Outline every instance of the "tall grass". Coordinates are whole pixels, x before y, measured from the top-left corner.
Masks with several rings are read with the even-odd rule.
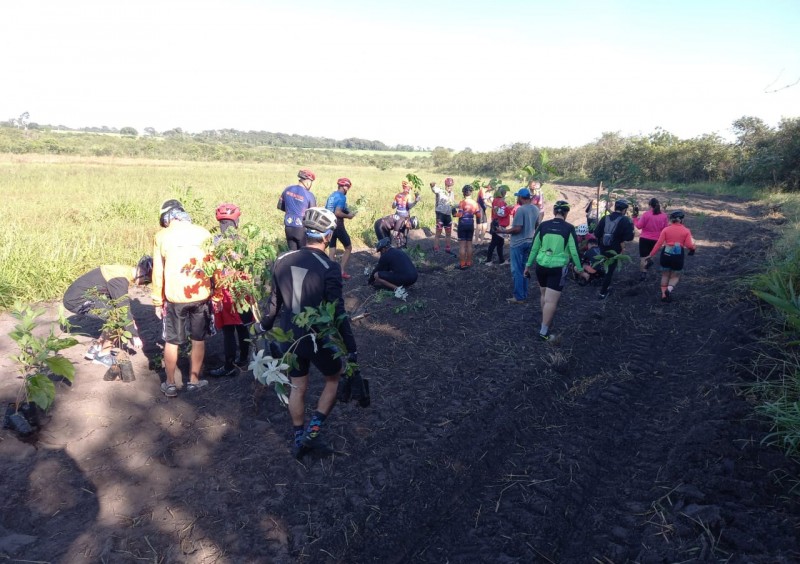
[[[434,223],[434,197],[426,184],[433,179],[442,184],[442,177],[428,171],[317,164],[206,163],[173,161],[147,161],[130,159],[0,155],[0,192],[6,212],[0,231],[0,309],[8,309],[17,299],[27,302],[59,298],[71,282],[85,272],[102,264],[135,264],[140,256],[151,252],[153,236],[158,229],[157,216],[160,205],[166,198],[189,198],[194,222],[210,228],[215,227],[214,209],[220,202],[233,201],[242,208],[242,222],[258,224],[277,245],[283,241],[282,213],[276,209],[278,197],[287,185],[295,183],[298,166],[309,166],[318,175],[313,190],[319,205],[324,205],[338,178],[346,175],[354,182],[347,198],[353,202],[361,197],[365,208],[346,225],[357,246],[374,243],[373,223],[379,218],[392,213],[391,202],[407,173],[414,172],[426,182],[421,202],[413,211],[423,226],[432,227]],[[456,178],[456,185],[472,182],[471,178]]]

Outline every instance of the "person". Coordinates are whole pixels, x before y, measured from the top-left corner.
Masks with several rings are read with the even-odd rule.
[[[601,254],[596,237],[591,233],[586,236],[585,246],[586,244],[586,249],[581,255],[582,262],[584,270],[589,274],[590,279],[599,276],[603,276],[605,272],[603,268],[602,264],[597,264],[596,258]]]
[[[305,230],[302,225],[303,214],[308,208],[316,206],[316,198],[311,191],[312,185],[316,178],[314,173],[306,168],[298,171],[298,184],[292,185],[285,188],[278,200],[277,209],[285,213],[284,220],[285,235],[289,251],[302,248],[305,244]]]
[[[355,213],[350,212],[347,207],[347,195],[352,185],[350,179],[346,178],[339,178],[337,181],[337,189],[328,197],[325,208],[333,212],[337,219],[337,224],[330,242],[329,253],[331,260],[335,260],[337,241],[340,241],[344,247],[344,252],[341,261],[342,278],[348,281],[351,277],[346,271],[347,264],[349,260],[352,248],[351,239],[345,227],[345,219],[351,219],[355,217]]]
[[[629,205],[628,200],[620,199],[614,203],[614,212],[601,218],[594,233],[598,240],[601,253],[608,258],[623,252],[623,242],[632,241],[634,236],[634,229],[632,221],[627,216]],[[599,297],[601,299],[605,299],[611,291],[610,286],[614,273],[617,267],[617,261],[613,260],[607,265]]]
[[[405,223],[410,216],[410,211],[421,199],[420,195],[416,192],[414,199],[410,199],[411,184],[403,180],[401,192],[396,194],[392,203],[392,207],[395,211],[396,218],[394,227],[395,235],[399,239],[404,231]]]
[[[238,375],[240,367],[246,367],[249,361],[250,342],[249,338],[248,327],[254,320],[252,310],[238,312],[231,290],[220,283],[226,277],[236,273],[223,270],[215,272],[214,281],[214,291],[211,298],[214,314],[214,320],[216,328],[221,330],[223,335],[224,357],[224,364],[209,371],[210,375],[216,377],[228,377]],[[221,234],[214,237],[215,246],[220,243],[228,229],[238,229],[241,213],[240,207],[232,203],[222,203],[215,209],[215,216],[218,222]]]
[[[482,214],[480,207],[471,196],[474,187],[470,184],[463,186],[462,191],[464,198],[458,205],[456,209],[456,215],[458,219],[457,232],[459,244],[459,260],[460,264],[459,268],[463,270],[472,266],[473,254],[473,241],[476,221]]]
[[[517,206],[510,228],[498,228],[500,234],[507,233],[511,235],[510,245],[511,251],[511,267],[514,290],[511,298],[507,299],[508,303],[515,304],[523,304],[528,298],[528,280],[524,275],[525,264],[530,253],[536,228],[539,218],[539,209],[531,203],[532,194],[528,188],[522,188],[515,193],[517,200]]]
[[[576,238],[579,252],[581,254],[585,252],[587,248],[587,243],[589,236],[589,226],[586,224],[580,224],[575,227]]]
[[[655,198],[651,198],[648,203],[650,209],[646,211],[640,217],[637,206],[633,207],[632,221],[635,227],[641,231],[639,237],[640,273],[640,281],[645,281],[647,274],[647,264],[646,260],[653,249],[659,237],[661,232],[668,224],[669,220],[666,214],[661,211],[660,202]]]
[[[343,304],[341,268],[325,254],[338,221],[335,215],[324,207],[311,207],[303,215],[303,225],[306,231],[307,243],[302,249],[282,254],[274,263],[269,302],[260,329],[269,331],[277,321],[282,330],[293,332],[296,344],[292,345],[298,363],[289,372],[291,387],[288,407],[293,427],[292,453],[299,459],[310,453],[326,455],[335,452],[322,433],[323,427],[335,404],[338,383],[344,368],[343,359],[340,354],[346,353],[349,362],[357,362],[357,345]],[[334,303],[337,319],[341,318],[339,330],[348,351],[339,351],[305,337],[311,331],[298,327],[292,319],[307,307],[316,308],[325,303]],[[309,423],[305,424],[305,401],[311,363],[322,373],[325,383]],[[284,343],[286,349],[290,343]]]
[[[475,234],[475,239],[477,243],[482,243],[485,238],[486,226],[488,222],[487,215],[487,202],[486,202],[491,186],[487,185],[487,186],[479,188],[477,195],[476,201],[480,209],[481,213],[476,219]]]
[[[544,203],[542,187],[540,182],[535,180],[531,180],[528,185],[528,189],[530,190],[532,196],[531,200],[532,204],[536,206],[540,211],[539,218],[540,223],[544,216],[543,212],[544,208]]]
[[[431,188],[434,193],[436,199],[435,203],[436,225],[433,251],[439,252],[439,242],[443,229],[445,236],[445,252],[450,252],[451,248],[450,244],[452,227],[452,211],[455,202],[454,198],[453,189],[454,180],[449,177],[444,180],[445,185],[445,189],[443,190],[435,186],[435,182],[431,184]]]
[[[531,250],[526,262],[523,274],[527,279],[531,277],[530,269],[535,263],[535,275],[540,288],[540,301],[542,312],[542,321],[538,336],[540,340],[549,341],[552,337],[550,329],[567,277],[570,261],[574,264],[575,270],[585,280],[589,279],[588,273],[584,272],[577,248],[576,236],[573,226],[565,221],[570,209],[569,203],[563,200],[558,200],[553,207],[554,218],[541,223],[535,234]]]
[[[161,208],[159,218],[163,229],[154,236],[152,301],[157,318],[162,320],[165,343],[164,354],[166,381],[161,384],[161,391],[168,397],[177,397],[175,371],[177,367],[179,345],[183,344],[188,336],[192,344],[190,359],[190,380],[186,387],[187,392],[194,392],[206,386],[209,382],[199,378],[205,355],[205,339],[209,330],[210,320],[209,300],[211,293],[211,283],[203,268],[208,258],[206,248],[211,238],[210,232],[201,226],[195,225],[180,203],[173,200],[165,202]]]
[[[492,265],[492,254],[496,250],[498,259],[496,263],[500,265],[505,263],[504,253],[503,251],[505,240],[499,233],[499,229],[508,227],[511,220],[511,206],[508,206],[505,200],[505,196],[509,188],[505,185],[501,185],[497,189],[491,203],[492,220],[490,226],[490,232],[491,240],[487,252],[486,265]]]
[[[379,260],[369,277],[368,283],[377,287],[382,287],[393,291],[402,286],[406,288],[412,285],[417,281],[418,273],[414,264],[406,253],[400,249],[392,248],[390,238],[383,238],[376,244],[376,250],[380,256]]]
[[[89,271],[78,278],[69,286],[63,297],[63,304],[66,310],[78,315],[98,316],[92,310],[110,311],[112,306],[108,301],[113,301],[116,307],[127,307],[128,324],[125,329],[131,333],[130,345],[136,349],[140,349],[142,344],[137,325],[131,313],[128,294],[130,285],[142,286],[150,283],[152,278],[153,260],[148,254],[140,259],[135,267],[120,265],[104,265]],[[110,367],[115,363],[113,356],[105,348],[109,341],[109,335],[101,333],[98,339],[94,340],[84,355],[85,359]]]
[[[374,230],[378,241],[387,237],[397,242],[401,242],[404,247],[407,245],[407,233],[409,229],[415,229],[419,228],[419,222],[417,217],[413,216],[404,218],[400,218],[397,214],[392,214],[378,219],[374,224]],[[399,231],[394,230],[399,226]]]
[[[659,262],[662,271],[661,280],[661,298],[663,302],[670,302],[676,285],[680,279],[684,264],[684,257],[687,249],[690,256],[695,254],[696,246],[690,230],[683,225],[685,214],[682,210],[674,210],[669,216],[670,224],[661,231],[660,235],[648,257],[650,261],[657,252],[661,252]]]

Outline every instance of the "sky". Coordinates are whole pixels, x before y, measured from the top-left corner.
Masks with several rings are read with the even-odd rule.
[[[484,0],[354,0],[287,2],[267,0],[1,0],[0,5],[0,121],[29,112],[31,122],[72,127],[154,127],[158,132],[178,127],[188,132],[227,128],[301,134],[340,139],[354,137],[425,148],[488,151],[519,142],[538,147],[582,146],[609,132],[644,136],[660,128],[685,139],[711,133],[732,140],[731,122],[743,116],[757,116],[774,128],[782,118],[800,117],[800,3],[795,0]]]

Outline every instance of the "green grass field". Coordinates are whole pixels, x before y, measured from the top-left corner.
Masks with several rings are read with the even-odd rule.
[[[256,223],[277,243],[283,242],[282,213],[275,208],[279,195],[286,186],[295,182],[298,165],[150,161],[129,159],[64,157],[37,155],[0,155],[0,190],[8,213],[0,232],[0,309],[7,309],[17,300],[28,302],[58,298],[72,281],[85,272],[102,264],[134,264],[142,254],[150,254],[160,204],[166,199],[176,197],[183,200],[194,221],[209,228],[217,226],[213,214],[216,206],[223,201],[232,201],[242,208],[242,223]],[[347,225],[356,247],[374,242],[373,223],[378,218],[391,213],[391,201],[408,172],[416,174],[426,183],[422,193],[423,200],[414,211],[423,226],[432,227],[434,222],[434,197],[427,185],[432,179],[442,184],[442,176],[427,171],[390,169],[382,171],[374,167],[339,167],[301,163],[318,174],[313,189],[321,206],[335,187],[336,178],[347,175],[354,184],[348,196],[350,203],[363,198],[364,209]],[[457,188],[473,179],[455,177]]]

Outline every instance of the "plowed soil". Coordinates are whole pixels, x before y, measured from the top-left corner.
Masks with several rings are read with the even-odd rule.
[[[373,406],[337,405],[325,428],[339,452],[331,458],[295,461],[290,454],[290,420],[271,390],[259,392],[250,373],[211,381],[210,387],[169,400],[159,392],[159,327],[145,292],[134,293],[134,310],[147,346],[135,358],[136,382],[104,382],[104,368],[82,359],[89,337],[65,353],[78,365],[75,384],[57,383],[57,399],[35,441],[22,442],[9,431],[0,431],[0,556],[12,562],[348,563],[715,562],[800,562],[800,511],[795,490],[799,465],[776,449],[761,445],[769,426],[753,416],[753,406],[735,385],[750,378],[745,368],[758,350],[762,327],[757,304],[741,283],[760,266],[781,219],[748,202],[688,195],[670,206],[683,208],[699,246],[669,304],[660,303],[656,271],[640,284],[634,264],[617,273],[610,298],[598,301],[596,287],[571,284],[564,291],[555,322],[556,343],[535,340],[540,320],[537,287],[527,305],[512,305],[510,268],[480,265],[459,272],[454,256],[432,252],[432,239],[417,231],[413,243],[426,253],[408,301],[378,300],[362,272],[377,259],[369,249],[355,253],[345,287],[348,310],[362,318],[354,323],[363,374],[370,378]],[[0,317],[0,400],[13,402],[18,384],[10,356],[17,351],[7,335],[14,321],[7,315]],[[581,211],[592,190],[561,187],[564,196]],[[220,334],[208,341],[208,368],[222,359]],[[310,400],[321,390],[321,376],[312,372]],[[653,195],[667,201],[669,194],[639,193],[642,202]],[[55,319],[55,304],[47,304],[46,321]],[[625,251],[638,256],[635,241]],[[98,328],[84,321],[88,333]]]

